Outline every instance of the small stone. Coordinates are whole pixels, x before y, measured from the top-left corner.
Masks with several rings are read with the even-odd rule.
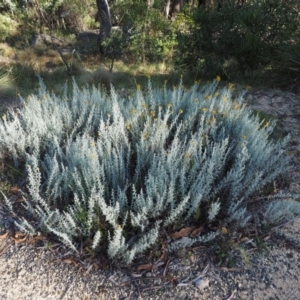
[[[25,269],[21,269],[19,272],[18,276],[22,277],[26,274],[26,270]]]
[[[200,278],[198,279],[194,282],[196,287],[197,287],[201,290],[202,290],[209,286],[209,279],[204,279]]]

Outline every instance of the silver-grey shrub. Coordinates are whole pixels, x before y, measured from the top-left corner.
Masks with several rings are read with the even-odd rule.
[[[286,170],[288,162],[282,151],[288,140],[276,141],[269,139],[275,124],[264,125],[243,103],[242,95],[232,99],[230,88],[218,89],[215,81],[204,87],[195,84],[190,90],[185,90],[182,84],[172,90],[152,88],[150,81],[145,93],[138,87],[133,97],[121,98],[111,86],[110,94],[95,87],[79,88],[73,81],[73,89],[69,94],[66,87],[62,95],[58,96],[48,91],[41,81],[39,92],[25,100],[22,110],[8,112],[0,124],[0,143],[2,152],[11,155],[16,163],[25,162],[28,176],[28,194],[25,200],[25,208],[36,221],[20,220],[16,223],[22,230],[32,234],[42,231],[54,234],[68,246],[77,251],[79,238],[89,241],[93,250],[106,243],[109,257],[130,263],[137,255],[157,242],[161,227],[184,226],[192,222],[211,222],[218,220],[242,227],[252,218],[248,205],[248,199]],[[189,246],[196,242],[204,242],[214,238],[219,232],[209,232],[205,235],[195,238],[186,238],[169,244],[169,250]],[[275,201],[274,208],[267,206],[265,213],[273,214],[279,203]],[[266,215],[265,220],[281,220],[280,215],[269,219]],[[294,214],[289,210],[288,217]]]

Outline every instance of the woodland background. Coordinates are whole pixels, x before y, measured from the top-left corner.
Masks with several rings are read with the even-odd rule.
[[[299,2],[295,0],[203,0],[196,1],[172,0],[111,0],[107,1],[83,0],[2,0],[0,4],[0,77],[1,95],[7,97],[17,93],[28,94],[39,84],[35,74],[41,74],[48,86],[58,91],[68,78],[75,76],[79,84],[93,83],[109,86],[111,82],[117,87],[128,89],[147,80],[147,76],[152,75],[155,84],[162,85],[166,79],[172,85],[178,81],[179,75],[183,74],[185,82],[191,84],[200,79],[209,80],[219,75],[224,80],[245,85],[261,85],[273,87],[298,88],[300,77],[300,23]],[[99,46],[99,31],[101,16],[99,2],[110,7],[112,29]]]

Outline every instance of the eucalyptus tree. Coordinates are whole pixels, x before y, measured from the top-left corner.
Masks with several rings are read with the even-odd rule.
[[[99,39],[100,51],[102,54],[104,50],[103,47],[103,43],[105,39],[109,36],[112,28],[112,25],[110,11],[109,5],[107,0],[96,0],[98,10],[98,14],[100,22],[100,28]]]

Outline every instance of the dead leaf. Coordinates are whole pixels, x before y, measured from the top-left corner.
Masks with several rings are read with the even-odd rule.
[[[228,233],[228,229],[226,227],[222,227],[222,230],[221,228],[222,233],[227,234]]]
[[[37,241],[44,240],[45,238],[45,237],[41,235],[38,235],[34,236],[28,240],[28,242],[33,243]],[[53,247],[57,245],[59,245],[59,244],[55,244],[50,247]]]
[[[78,263],[75,259],[71,258],[67,258],[62,260],[64,263],[73,264],[76,268],[78,265]]]
[[[192,238],[199,236],[202,232],[204,228],[205,227],[201,226],[200,227],[193,230],[190,236]]]
[[[170,276],[162,277],[161,278],[168,281],[175,286],[178,284],[178,278],[174,276],[168,275]]]
[[[22,232],[19,231],[15,233],[14,236],[15,239],[19,239],[25,236]]]
[[[16,234],[14,238],[13,236],[12,238],[17,244],[22,243],[26,241],[27,237],[25,234],[25,236],[23,235],[21,236],[20,234]]]
[[[0,239],[5,239],[8,235],[8,231],[6,231],[6,233],[2,235],[0,235]]]
[[[150,264],[143,264],[137,267],[137,271],[141,271],[144,270],[148,271],[152,270],[153,266]]]
[[[14,188],[13,186],[10,190],[10,192],[14,193],[18,193],[20,190],[20,188],[16,186]]]
[[[173,239],[178,239],[183,237],[187,237],[192,233],[195,228],[194,226],[190,227],[183,228],[179,231],[172,233],[171,236]]]
[[[159,259],[157,260],[160,261],[165,261],[166,260],[168,256],[168,252],[164,250],[163,251],[163,252]]]

